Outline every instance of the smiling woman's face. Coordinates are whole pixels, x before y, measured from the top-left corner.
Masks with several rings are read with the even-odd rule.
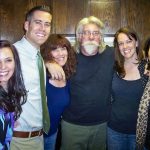
[[[56,49],[51,51],[51,54],[53,58],[53,60],[57,62],[60,66],[64,66],[66,63],[68,58],[68,54],[67,49],[66,47],[60,47]]]
[[[12,76],[14,72],[15,67],[15,63],[13,54],[10,48],[6,47],[2,48],[0,50],[0,85],[5,89],[7,89],[7,84],[9,80]]]

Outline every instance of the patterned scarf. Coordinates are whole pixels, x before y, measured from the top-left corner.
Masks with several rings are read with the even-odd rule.
[[[136,133],[136,150],[142,150],[144,149],[144,145],[145,141],[147,128],[148,114],[148,110],[150,102],[150,78],[149,78],[143,93],[143,95],[140,102],[138,114],[137,124]]]

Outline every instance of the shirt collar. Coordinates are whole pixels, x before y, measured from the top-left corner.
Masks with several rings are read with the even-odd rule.
[[[40,49],[38,49],[31,44],[25,37],[25,35],[22,39],[22,41],[26,46],[27,44],[28,49],[27,50],[27,54],[31,56],[29,57],[32,57],[34,60],[37,56],[38,51],[40,51]]]

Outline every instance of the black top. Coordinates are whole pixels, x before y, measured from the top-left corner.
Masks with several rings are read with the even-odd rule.
[[[142,66],[143,70],[139,69],[140,71],[141,78],[140,79],[136,80],[128,81],[130,80],[125,80],[119,77],[119,76],[115,71],[112,83],[112,100],[113,98],[112,105],[112,109],[109,123],[108,124],[109,127],[114,130],[122,133],[129,134],[135,134],[136,132],[136,127],[139,104],[144,90],[144,89],[146,82],[142,78],[148,78],[142,74],[144,74],[144,68],[142,64],[138,65],[141,66]]]
[[[111,86],[113,71],[114,59],[114,55],[113,48],[111,48],[107,46],[105,51],[101,54],[97,54],[93,56],[85,56],[81,53],[77,55],[77,70],[76,74],[72,77],[71,82],[71,102],[70,106],[66,109],[63,115],[63,119],[68,122],[80,125],[94,125],[105,122],[108,120],[110,101],[109,103],[110,97]]]

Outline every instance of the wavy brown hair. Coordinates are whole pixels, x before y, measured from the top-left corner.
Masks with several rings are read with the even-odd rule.
[[[41,50],[41,54],[45,62],[54,61],[52,55],[51,56],[51,51],[53,51],[58,48],[61,47],[66,47],[68,54],[68,58],[66,63],[63,67],[66,77],[66,79],[69,79],[74,72],[75,74],[76,64],[76,55],[74,50],[69,41],[63,36],[59,34],[51,34],[46,43],[42,46]]]
[[[137,42],[138,42],[138,46],[136,47],[137,57],[138,55],[137,59],[139,63],[143,58],[143,53],[140,45],[140,41],[138,36],[135,31],[128,27],[122,27],[124,28],[120,28],[116,33],[114,36],[114,40],[115,56],[115,69],[122,78],[125,77],[126,73],[125,74],[124,64],[124,60],[125,62],[124,58],[120,52],[118,42],[118,37],[120,33],[122,33],[126,35],[127,35],[127,36],[130,40],[134,40],[133,39]]]

